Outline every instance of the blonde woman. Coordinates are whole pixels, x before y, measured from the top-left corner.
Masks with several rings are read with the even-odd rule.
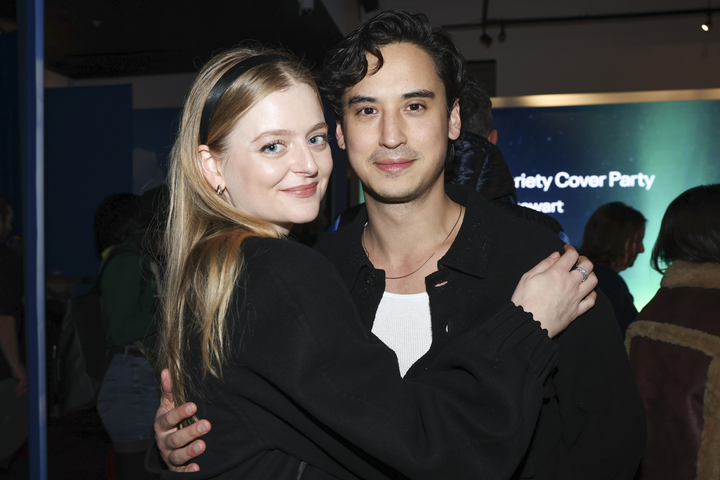
[[[511,302],[488,321],[449,343],[434,363],[438,372],[408,381],[401,379],[393,352],[363,327],[348,291],[330,263],[314,251],[285,238],[294,223],[305,223],[315,218],[331,172],[332,163],[321,101],[310,72],[284,52],[255,48],[238,48],[214,57],[200,72],[189,94],[173,151],[170,178],[171,203],[167,228],[167,282],[160,360],[170,371],[176,402],[195,401],[198,417],[212,421],[213,428],[206,436],[207,452],[197,460],[202,478],[389,478],[399,473],[417,479],[496,477],[509,477],[521,460],[532,435],[543,395],[543,385],[555,363],[557,347],[549,340],[595,301],[580,301],[592,291],[595,282],[578,283],[578,276],[570,273],[578,254],[553,255],[523,277],[512,301],[533,312],[538,298],[572,291],[538,322]],[[580,259],[589,272],[593,266],[585,259]]]

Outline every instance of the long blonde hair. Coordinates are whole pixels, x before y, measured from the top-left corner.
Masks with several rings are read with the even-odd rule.
[[[188,391],[194,387],[188,379],[184,356],[190,335],[199,335],[202,351],[202,378],[209,374],[220,379],[228,350],[227,339],[230,326],[226,319],[234,287],[242,271],[243,259],[240,251],[243,240],[251,236],[280,237],[272,225],[265,220],[248,215],[234,208],[226,198],[218,195],[204,178],[198,157],[200,119],[204,104],[212,87],[225,72],[247,58],[262,54],[276,54],[288,57],[286,61],[262,64],[247,71],[228,88],[217,104],[209,126],[207,145],[212,153],[222,162],[228,161],[229,135],[241,117],[266,96],[299,83],[306,83],[318,92],[311,73],[293,57],[285,52],[261,47],[238,47],[214,56],[203,68],[195,79],[183,108],[179,132],[171,152],[169,172],[170,203],[164,241],[167,256],[164,295],[163,319],[160,331],[159,354],[161,365],[170,370],[176,404],[185,403]]]

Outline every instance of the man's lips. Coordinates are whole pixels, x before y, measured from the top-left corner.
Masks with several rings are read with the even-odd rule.
[[[307,198],[311,197],[316,193],[318,182],[314,182],[307,185],[303,185],[281,190],[284,192],[299,198]]]
[[[411,167],[415,159],[410,159],[403,158],[401,159],[384,159],[375,163],[375,166],[380,170],[386,173],[398,173]]]

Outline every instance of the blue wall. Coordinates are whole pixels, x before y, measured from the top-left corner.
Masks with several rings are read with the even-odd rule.
[[[132,95],[131,86],[122,86],[52,89],[46,90],[45,181],[46,275],[61,274],[65,276],[94,276],[98,273],[100,261],[95,249],[93,220],[96,208],[104,198],[113,193],[132,192]]]

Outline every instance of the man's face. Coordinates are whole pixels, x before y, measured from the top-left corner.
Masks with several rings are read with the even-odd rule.
[[[435,69],[434,62],[428,53],[412,44],[402,43],[384,46],[381,50],[384,60],[382,68],[375,74],[366,76],[361,82],[348,89],[343,95],[344,113],[342,125],[338,125],[336,134],[340,147],[346,149],[352,167],[362,182],[366,193],[379,201],[406,202],[422,197],[433,186],[443,182],[443,171],[448,139],[453,140],[459,136],[460,130],[459,106],[456,102],[448,119],[444,86]],[[377,58],[368,54],[369,69],[371,73],[377,64]]]

